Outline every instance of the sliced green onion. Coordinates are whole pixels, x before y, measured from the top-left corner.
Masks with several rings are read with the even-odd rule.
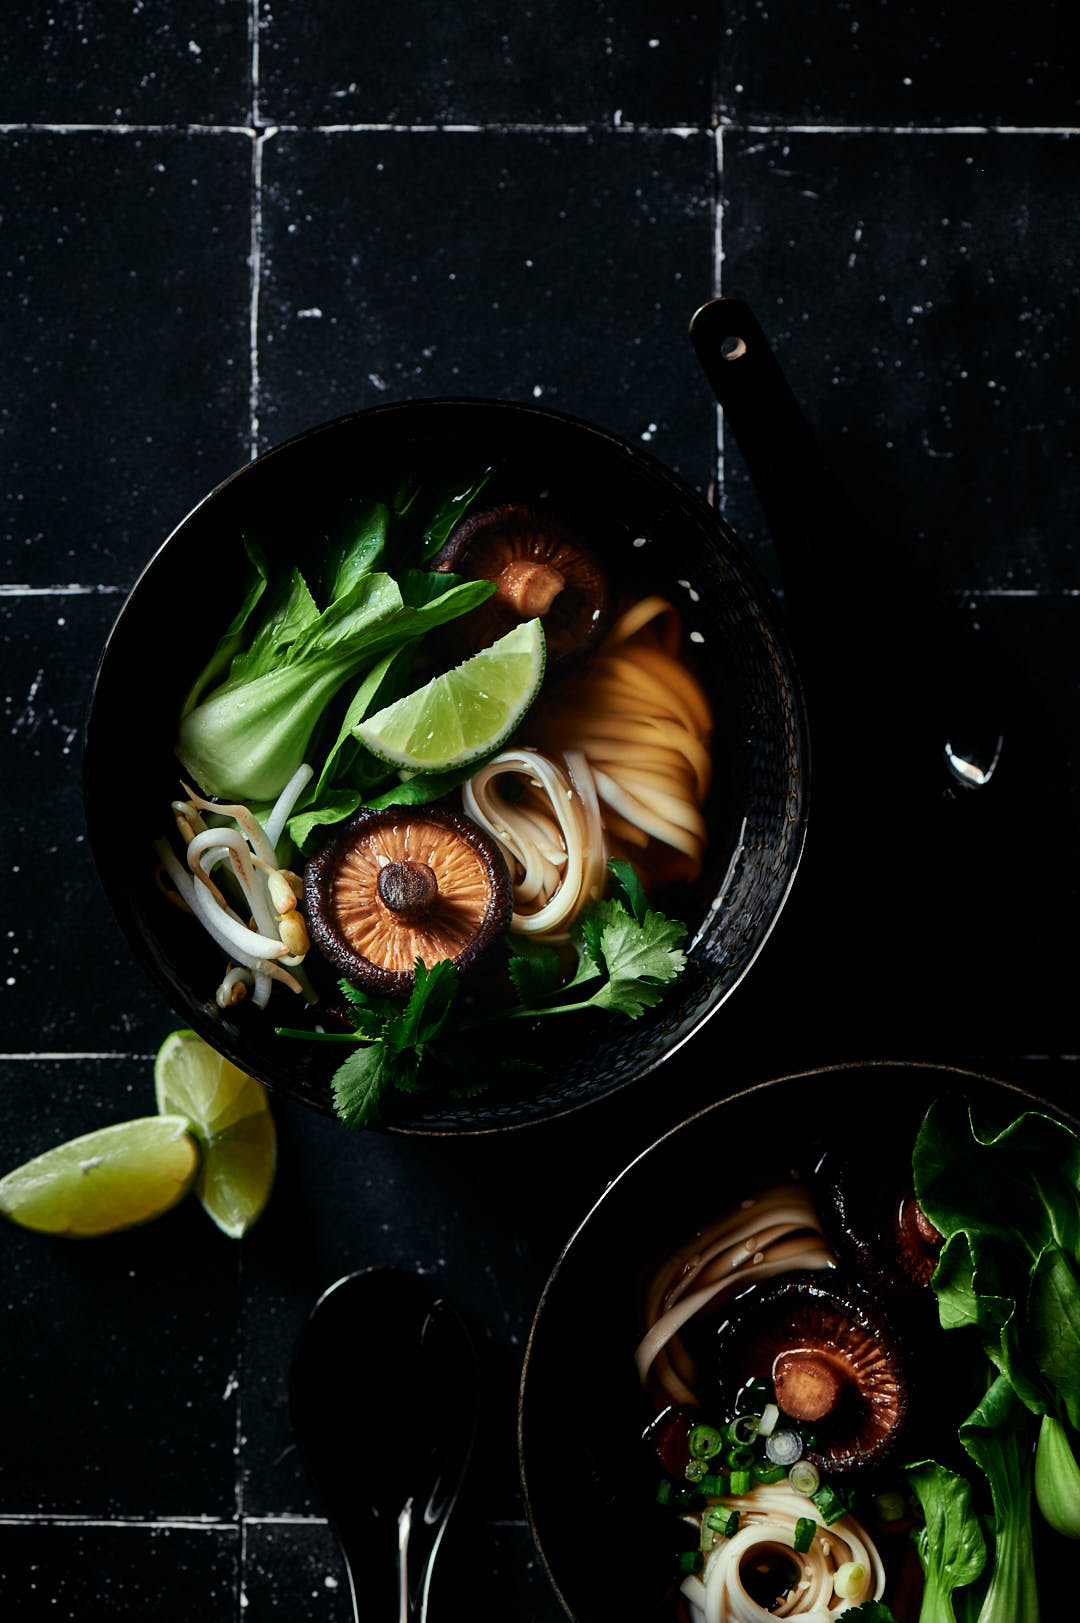
[[[834,1594],[843,1599],[850,1599],[857,1596],[866,1583],[867,1570],[862,1564],[855,1562],[846,1562],[838,1567],[834,1576],[833,1584]]]
[[[796,1553],[806,1553],[811,1547],[818,1525],[814,1518],[806,1517],[801,1517],[796,1520],[793,1539],[793,1548]]]
[[[730,1477],[730,1491],[733,1496],[737,1496],[749,1493],[752,1485],[752,1475],[750,1470],[733,1470]]]
[[[699,1459],[690,1459],[684,1469],[684,1476],[688,1482],[699,1483],[706,1473],[706,1467],[704,1461]]]
[[[756,1460],[752,1469],[755,1480],[763,1485],[770,1486],[782,1481],[787,1474],[784,1465],[777,1463],[772,1463],[762,1460]]]
[[[701,1492],[710,1497],[718,1498],[727,1496],[731,1490],[729,1476],[721,1473],[708,1473],[700,1479],[699,1487]]]
[[[760,1425],[760,1414],[744,1413],[736,1416],[728,1425],[726,1429],[727,1438],[732,1444],[741,1445],[749,1445],[753,1443],[758,1434]]]
[[[803,1427],[799,1429],[802,1437],[804,1449],[808,1451],[814,1450],[818,1445],[818,1435],[814,1430]]]
[[[673,1491],[673,1484],[669,1479],[663,1478],[657,1483],[655,1502],[660,1505],[667,1505],[671,1502]]]
[[[709,1425],[701,1424],[691,1428],[688,1439],[689,1452],[695,1459],[705,1461],[719,1453],[723,1445],[722,1435],[716,1428]]]
[[[739,1523],[739,1512],[735,1510],[728,1510],[722,1507],[717,1507],[708,1513],[706,1520],[707,1525],[715,1532],[730,1538],[737,1531]]]
[[[820,1512],[826,1524],[829,1525],[848,1513],[848,1506],[828,1483],[824,1483],[809,1496]]]
[[[704,1518],[700,1529],[699,1548],[704,1553],[711,1551],[716,1541],[717,1534],[708,1524]]]
[[[820,1475],[816,1467],[809,1460],[798,1460],[788,1472],[788,1481],[794,1492],[809,1498],[813,1496],[820,1487]]]
[[[679,1510],[691,1510],[700,1508],[704,1501],[701,1493],[692,1488],[685,1488],[676,1490],[671,1501],[672,1505]]]
[[[724,1458],[729,1468],[733,1470],[746,1470],[751,1468],[755,1458],[755,1452],[753,1448],[747,1445],[733,1445],[727,1449]]]
[[[770,1436],[776,1427],[780,1414],[778,1406],[773,1402],[768,1402],[761,1413],[758,1431],[758,1435],[764,1437]]]
[[[700,1572],[704,1564],[704,1558],[700,1549],[681,1552],[678,1558],[677,1569],[682,1574],[696,1574]]]
[[[880,1493],[875,1497],[874,1504],[879,1519],[886,1523],[902,1520],[907,1514],[907,1505],[904,1495],[898,1491],[893,1490]]]
[[[799,1433],[793,1430],[785,1429],[775,1431],[766,1439],[765,1450],[767,1457],[773,1462],[787,1467],[792,1465],[801,1458],[804,1452],[804,1442]]]

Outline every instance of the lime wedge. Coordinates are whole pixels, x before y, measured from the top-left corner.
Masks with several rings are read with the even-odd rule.
[[[273,1184],[277,1155],[276,1131],[263,1086],[213,1049],[193,1031],[179,1030],[168,1035],[155,1058],[154,1077],[158,1109],[165,1116],[184,1116],[202,1147],[202,1161],[195,1187],[195,1195],[216,1224],[229,1236],[237,1239],[247,1232],[265,1208]]]
[[[0,1212],[21,1226],[38,1231],[74,1237],[95,1236],[131,1227],[158,1217],[179,1202],[194,1183],[199,1166],[199,1151],[183,1115],[169,1114],[132,1120],[94,1131],[49,1150],[0,1179]]]
[[[526,621],[449,672],[439,676],[354,727],[354,735],[381,760],[412,771],[428,773],[457,769],[492,752],[513,732],[530,707],[540,687],[545,667],[545,638],[539,618]]]

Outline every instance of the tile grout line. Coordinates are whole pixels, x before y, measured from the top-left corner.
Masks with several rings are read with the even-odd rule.
[[[187,1531],[234,1531],[245,1526],[294,1527],[329,1527],[327,1518],[319,1515],[299,1513],[257,1513],[240,1517],[202,1516],[96,1516],[57,1512],[0,1512],[0,1526],[45,1525],[63,1527],[152,1529]]]
[[[0,134],[126,134],[241,135],[254,139],[273,128],[289,133],[333,135],[354,133],[419,134],[460,134],[615,135],[665,135],[683,138],[714,135],[719,131],[760,135],[1024,136],[1065,138],[1080,135],[1080,126],[980,124],[965,125],[764,123],[725,121],[714,124],[656,125],[605,122],[556,124],[500,122],[480,123],[427,122],[410,124],[371,122],[316,124],[282,123],[275,126],[262,126],[255,97],[251,125],[180,123],[112,123],[100,122],[65,123],[0,122]],[[253,62],[257,61],[257,27],[253,43]]]
[[[263,148],[267,133],[259,130],[260,54],[260,0],[249,0],[248,18],[250,53],[250,115],[253,134],[251,165],[251,209],[249,238],[249,458],[253,460],[258,456],[260,395],[259,350],[259,323],[262,265],[262,182]],[[243,1292],[243,1248],[236,1248],[236,1315],[234,1325],[234,1517],[239,1529],[235,1589],[235,1618],[240,1623],[247,1607],[248,1533],[244,1515],[244,1373],[242,1315]]]

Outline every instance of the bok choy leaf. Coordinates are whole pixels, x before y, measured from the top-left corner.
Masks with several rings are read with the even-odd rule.
[[[383,657],[481,603],[494,590],[491,581],[461,582],[445,574],[433,585],[407,571],[401,585],[385,572],[345,573],[345,591],[320,612],[298,571],[293,570],[285,590],[256,629],[249,647],[233,655],[226,678],[181,718],[175,750],[186,769],[208,794],[249,803],[274,799],[306,758],[313,734],[328,705],[343,686]]]

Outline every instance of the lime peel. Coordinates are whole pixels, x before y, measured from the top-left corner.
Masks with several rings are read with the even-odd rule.
[[[265,1089],[191,1030],[177,1030],[166,1037],[155,1059],[154,1074],[158,1109],[164,1115],[178,1114],[186,1118],[203,1152],[193,1192],[212,1220],[233,1239],[244,1236],[264,1210],[273,1185],[277,1159],[276,1132]]]
[[[50,1149],[0,1179],[0,1212],[18,1225],[35,1231],[76,1238],[100,1235],[140,1225],[166,1213],[191,1190],[200,1169],[200,1153],[185,1116],[171,1113],[114,1124],[81,1136]]]
[[[458,769],[487,756],[511,736],[531,706],[543,680],[547,651],[541,621],[535,618],[523,622],[487,648],[354,726],[353,733],[377,758],[410,772],[434,773]]]

